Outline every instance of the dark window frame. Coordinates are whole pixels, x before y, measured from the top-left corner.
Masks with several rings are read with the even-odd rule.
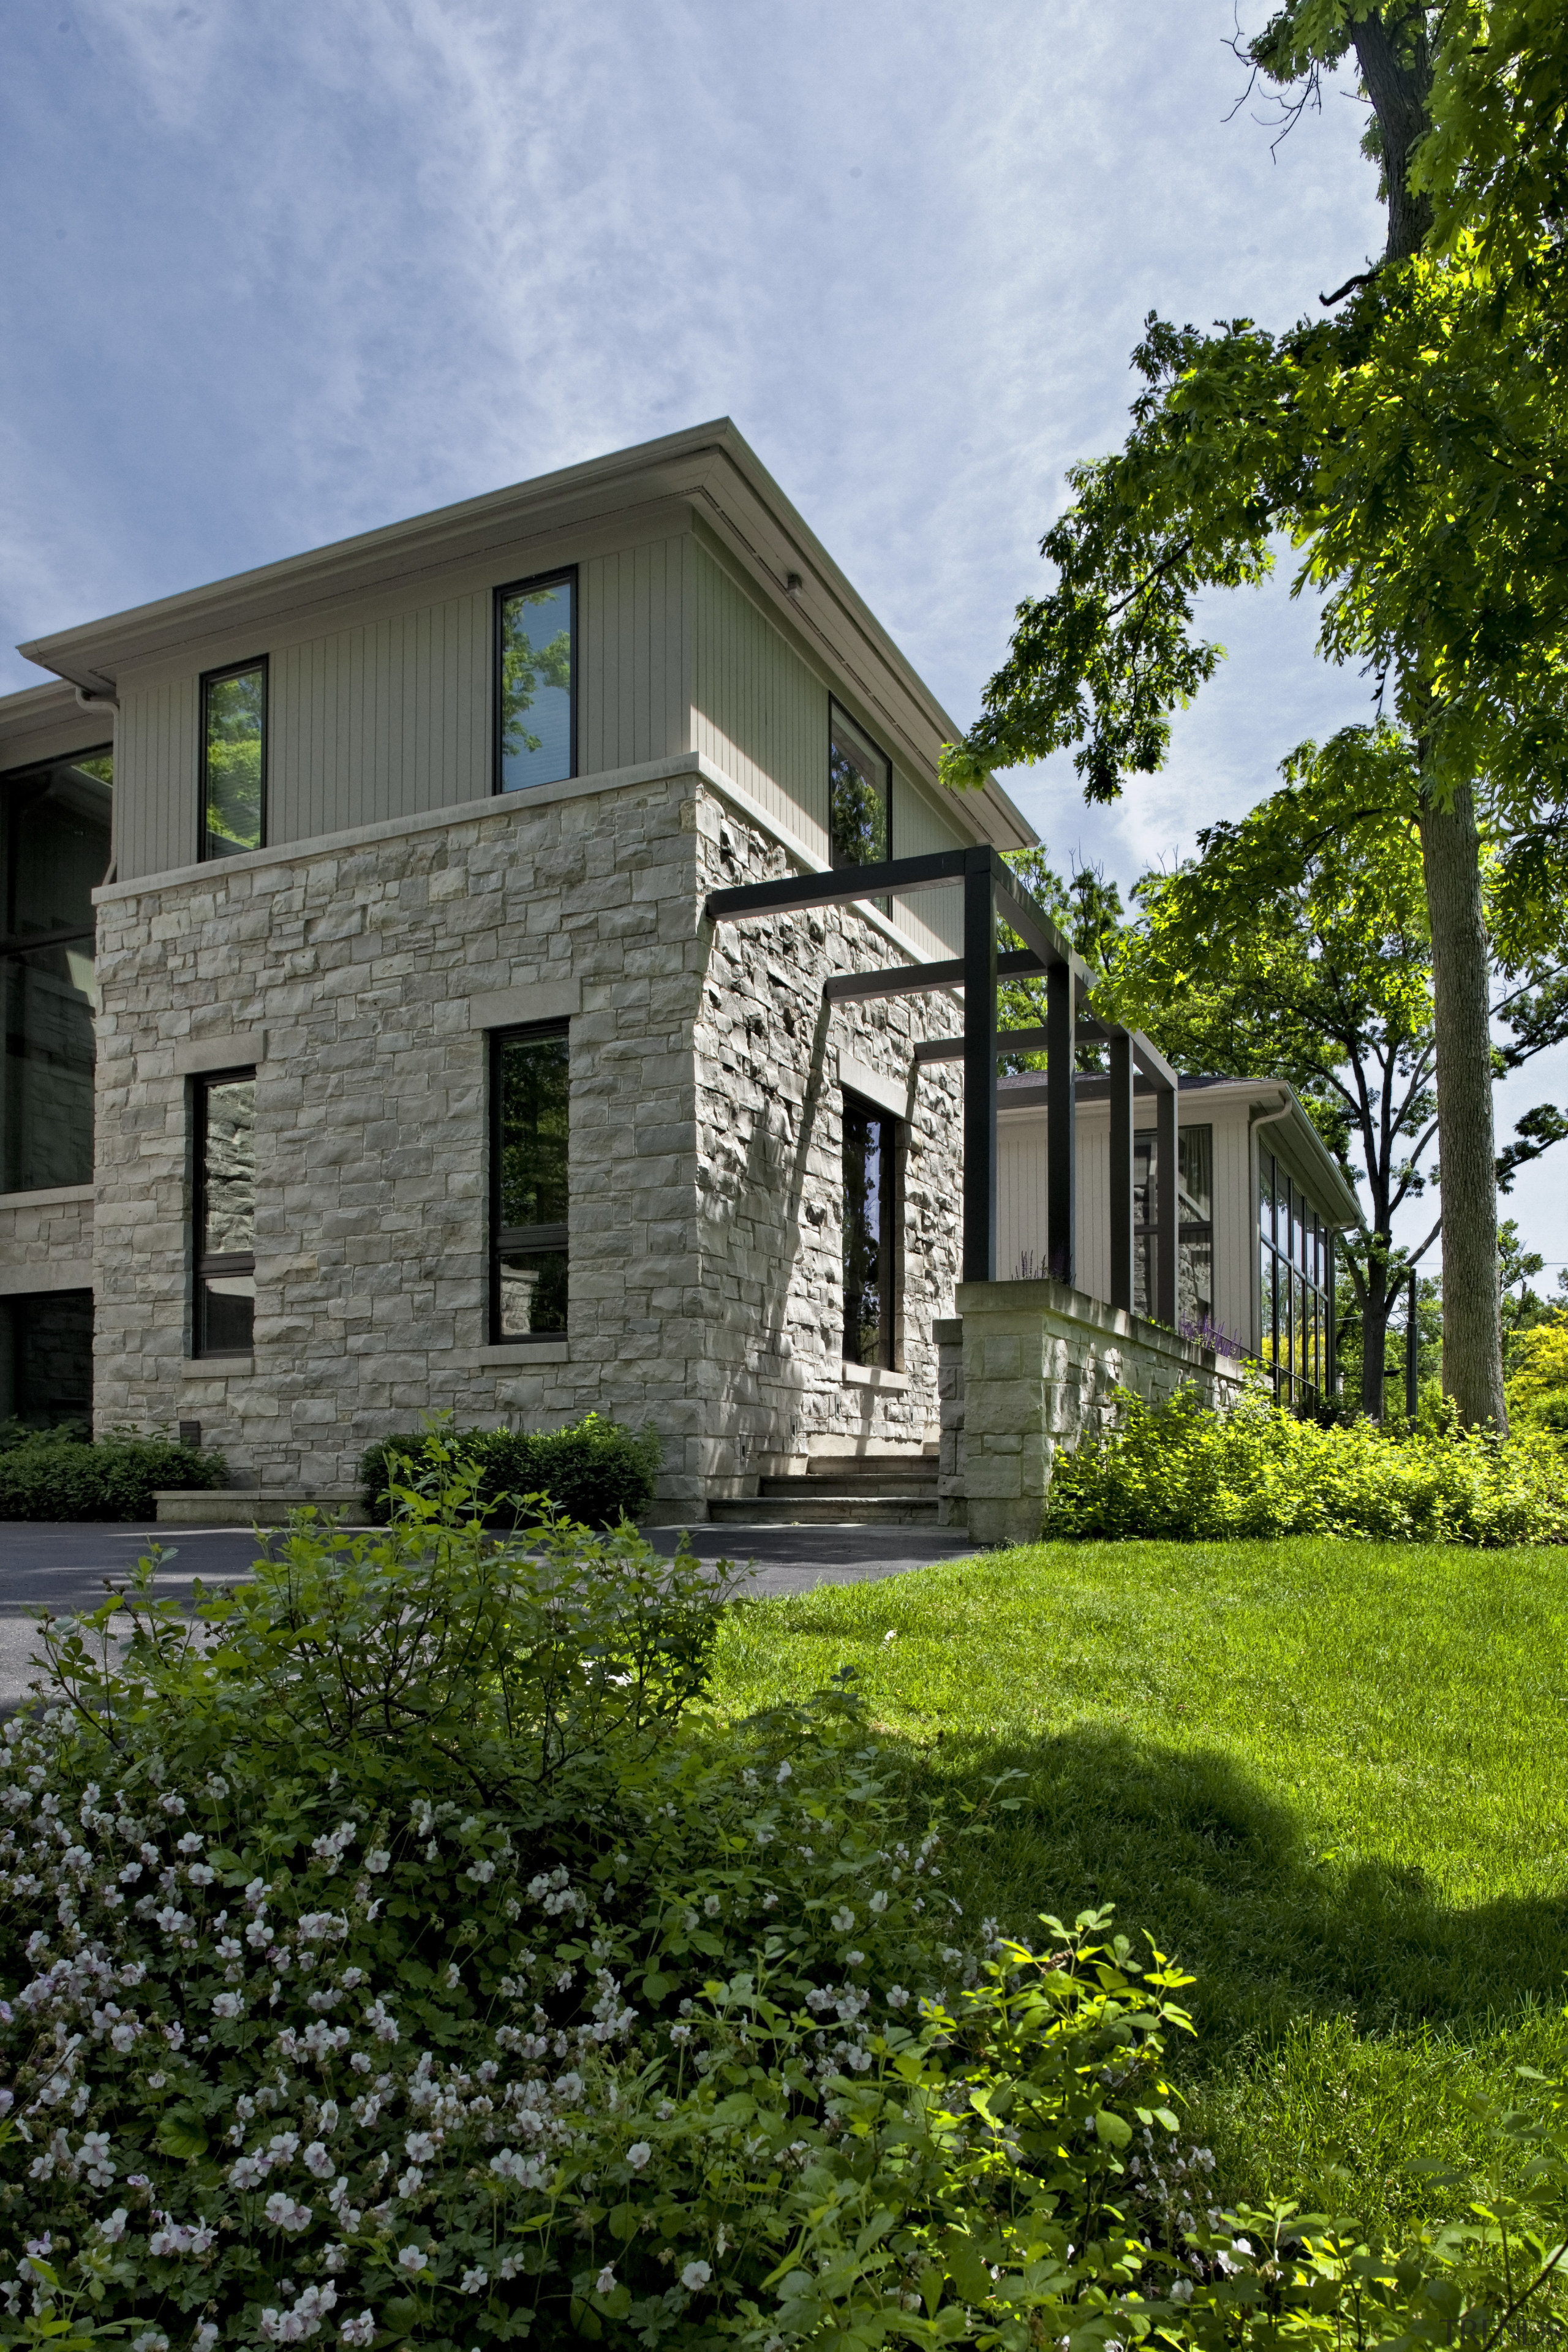
[[[503,732],[501,716],[501,688],[503,671],[503,607],[508,597],[570,582],[572,588],[570,635],[571,682],[569,691],[569,771],[564,782],[579,775],[580,635],[581,593],[580,567],[572,562],[540,574],[519,579],[496,587],[492,593],[490,710],[492,797],[508,792],[503,774]],[[548,789],[541,786],[510,788],[519,791]]]
[[[1143,1159],[1154,1175],[1154,1182],[1145,1181],[1142,1196],[1143,1215],[1134,1223],[1134,1264],[1144,1263],[1152,1271],[1156,1268],[1158,1242],[1157,1160],[1157,1129],[1152,1127],[1134,1129],[1135,1173],[1139,1159]],[[1178,1134],[1178,1165],[1182,1148],[1189,1136],[1205,1132],[1209,1136],[1211,1213],[1207,1220],[1183,1218],[1179,1221],[1178,1247],[1209,1245],[1212,1279],[1214,1233],[1212,1193],[1214,1160],[1212,1122],[1194,1121],[1181,1124]],[[1180,1315],[1181,1284],[1179,1265],[1177,1291],[1178,1311]],[[1146,1312],[1152,1317],[1154,1309],[1146,1304]],[[1157,1283],[1149,1283],[1146,1288],[1152,1290]],[[1135,1181],[1135,1207],[1138,1196]]]
[[[1310,1412],[1333,1392],[1336,1251],[1334,1231],[1278,1155],[1259,1145],[1257,1179],[1259,1300],[1259,1359],[1270,1376],[1277,1402]],[[1304,1292],[1309,1309],[1303,1326],[1298,1330],[1297,1304]],[[1265,1185],[1269,1195],[1267,1223],[1263,1212]],[[1303,1357],[1302,1340],[1310,1341],[1310,1360]]]
[[[840,1183],[842,1234],[847,1234],[847,1186],[845,1180],[842,1115],[851,1112],[879,1124],[882,1133],[879,1148],[881,1163],[879,1179],[879,1287],[882,1302],[877,1363],[867,1367],[858,1353],[852,1353],[848,1287],[840,1263],[841,1343],[843,1361],[871,1370],[898,1370],[898,1333],[902,1295],[902,1224],[904,1136],[906,1122],[897,1114],[847,1087],[841,1090]]]
[[[256,1275],[255,1248],[249,1252],[208,1254],[204,1247],[206,1206],[205,1194],[208,1093],[213,1087],[257,1081],[256,1066],[242,1066],[201,1074],[191,1080],[192,1097],[191,1129],[193,1152],[192,1210],[192,1358],[197,1360],[231,1360],[247,1358],[254,1354],[254,1327],[249,1348],[217,1348],[206,1342],[205,1284],[209,1278],[228,1275]]]
[[[83,746],[52,760],[27,762],[0,772],[0,824],[5,827],[5,896],[0,903],[0,1086],[11,1087],[13,1057],[26,1058],[28,1047],[25,1034],[14,1034],[10,1029],[10,966],[26,963],[32,955],[60,948],[87,947],[96,965],[96,914],[89,905],[85,920],[41,931],[14,929],[17,866],[16,829],[26,806],[47,794],[53,775],[87,761],[114,761],[113,740]],[[54,1174],[43,1182],[11,1185],[0,1173],[0,1189],[22,1193],[56,1189],[65,1179]],[[113,855],[113,776],[106,786],[110,797],[109,859]],[[69,1181],[89,1184],[92,1178],[91,1160],[84,1174]],[[21,797],[31,784],[37,788],[23,803]]]
[[[507,1044],[556,1038],[568,1041],[568,1103],[570,1099],[570,1018],[547,1021],[511,1024],[488,1032],[489,1149],[489,1303],[487,1326],[489,1344],[528,1348],[566,1339],[570,1326],[570,1242],[568,1223],[504,1228],[500,1221],[502,1167],[502,1056]],[[558,1252],[566,1257],[568,1268],[567,1310],[568,1330],[502,1335],[501,1327],[501,1260],[509,1252]],[[570,1190],[570,1108],[568,1111],[568,1185]]]
[[[836,854],[833,837],[832,778],[833,734],[836,715],[841,716],[883,761],[886,769],[885,819],[887,841],[886,856],[890,861],[894,855],[893,837],[894,761],[868,728],[864,725],[846,705],[830,693],[828,702],[826,743],[827,816],[828,854],[832,871],[853,872],[861,861],[840,860]],[[884,911],[890,911],[890,900],[879,901]]]
[[[269,771],[270,703],[269,655],[264,654],[201,673],[198,692],[199,755],[198,760],[198,864],[222,862],[234,856],[254,853],[250,851],[214,851],[208,828],[208,688],[259,670],[262,681],[258,807],[258,839],[253,849],[259,850],[268,846],[268,828]]]

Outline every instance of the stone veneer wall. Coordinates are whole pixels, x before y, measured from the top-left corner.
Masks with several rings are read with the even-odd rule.
[[[876,1385],[847,1381],[839,1357],[838,1050],[905,1084],[927,1003],[907,999],[825,1013],[822,977],[902,960],[882,928],[849,911],[710,929],[700,914],[707,889],[785,870],[783,849],[736,811],[692,763],[652,779],[531,803],[526,794],[349,840],[255,856],[99,895],[95,1412],[100,1424],[198,1419],[238,1484],[319,1492],[344,1486],[363,1444],[444,1406],[466,1421],[551,1424],[591,1410],[658,1426],[666,1440],[665,1500],[700,1516],[707,1495],[751,1491],[758,1471],[822,1445],[921,1442],[937,1417],[933,1317],[951,1296],[958,1264],[959,1079],[948,1067],[921,1077],[910,1105],[901,1371]],[[570,1338],[531,1349],[487,1346],[487,1024],[573,1011]],[[258,1307],[253,1360],[190,1360],[190,1070],[255,1059],[258,1069]]]
[[[90,1286],[92,1279],[93,1189],[89,1184],[0,1196],[0,1296]]]
[[[976,1542],[1023,1543],[1038,1538],[1056,1451],[1108,1430],[1116,1416],[1112,1390],[1119,1385],[1157,1403],[1190,1382],[1210,1408],[1228,1406],[1241,1391],[1239,1370],[1164,1329],[1050,1279],[960,1285],[956,1294],[959,1315],[936,1324],[941,1357],[940,1516],[945,1525],[965,1525]]]

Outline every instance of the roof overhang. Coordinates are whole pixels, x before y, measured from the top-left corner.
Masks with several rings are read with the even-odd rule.
[[[324,626],[334,611],[358,597],[436,584],[442,573],[627,512],[678,501],[721,543],[727,560],[775,619],[855,698],[900,764],[931,786],[940,746],[962,734],[729,418],[722,418],[26,643],[25,656],[92,693],[112,693],[127,670],[175,657],[185,648],[319,613]],[[1034,830],[994,779],[956,803],[978,834],[999,849],[1034,845]]]

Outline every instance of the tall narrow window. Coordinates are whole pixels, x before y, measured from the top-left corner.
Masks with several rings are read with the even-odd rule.
[[[884,862],[891,858],[891,772],[889,761],[837,704],[830,704],[829,756],[829,828],[831,862],[835,869]]]
[[[195,1081],[195,1349],[199,1356],[247,1355],[252,1351],[255,1300],[255,1072],[235,1070]]]
[[[1332,1234],[1285,1169],[1268,1151],[1260,1151],[1258,1178],[1261,1311],[1260,1354],[1273,1376],[1278,1401],[1310,1408],[1327,1390],[1331,1376],[1331,1336],[1334,1308]]]
[[[74,1423],[90,1429],[92,1385],[93,1298],[90,1289],[0,1297],[0,1422],[13,1420],[34,1429]]]
[[[509,792],[567,780],[576,772],[575,712],[575,573],[568,572],[522,583],[498,592],[496,599],[496,790]]]
[[[35,1191],[91,1182],[93,1172],[94,1018],[97,1007],[93,889],[105,877],[110,856],[112,755],[102,749],[0,777],[0,1192]]]
[[[1178,1324],[1183,1335],[1205,1345],[1215,1336],[1213,1296],[1212,1126],[1181,1127],[1178,1137],[1178,1209],[1180,1245],[1178,1265]],[[1158,1297],[1157,1140],[1154,1129],[1138,1131],[1134,1140],[1134,1312],[1152,1316]]]
[[[569,1044],[564,1024],[492,1033],[492,1242],[491,1339],[496,1342],[558,1338],[567,1330],[568,1249]]]
[[[200,856],[205,862],[264,846],[268,666],[264,659],[205,676],[202,681],[202,831]]]
[[[847,1361],[867,1366],[893,1368],[897,1263],[896,1144],[897,1120],[846,1094],[843,1103],[843,1353]]]

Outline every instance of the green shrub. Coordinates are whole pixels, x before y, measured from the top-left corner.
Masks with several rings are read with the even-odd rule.
[[[384,1524],[392,1511],[394,1486],[438,1492],[453,1463],[472,1464],[479,1473],[477,1495],[486,1512],[508,1525],[531,1515],[524,1499],[546,1496],[553,1507],[581,1525],[600,1528],[635,1518],[651,1504],[661,1455],[660,1439],[651,1426],[637,1432],[591,1412],[580,1423],[551,1432],[445,1428],[433,1420],[422,1436],[384,1440],[365,1450],[357,1473],[367,1516]]]
[[[1568,2188],[1555,2116],[1500,2123],[1533,2158],[1526,2195],[1400,2257],[1290,2212],[1224,2214],[1199,2152],[1182,2147],[1161,2063],[1183,1979],[1088,1913],[1038,1953],[964,1930],[942,1886],[942,1827],[912,1828],[892,1809],[860,1711],[843,1692],[728,1727],[700,1704],[723,1594],[689,1556],[664,1561],[629,1530],[603,1541],[557,1522],[497,1545],[478,1511],[472,1465],[378,1536],[351,1536],[304,1517],[251,1584],[197,1604],[195,1627],[139,1583],[125,1655],[113,1610],[46,1629],[57,1700],[6,1725],[0,1760],[0,2237],[16,2268],[0,2285],[0,2344],[89,2352],[99,2336],[149,2352],[309,2342],[473,2352],[501,2346],[886,2346],[1251,2347],[1491,2342],[1568,2229]]]
[[[1568,1317],[1560,1313],[1518,1336],[1511,1346],[1512,1366],[1505,1391],[1511,1426],[1546,1428],[1561,1433],[1568,1430]]]
[[[1209,1539],[1318,1534],[1495,1545],[1568,1540],[1568,1462],[1550,1434],[1527,1430],[1503,1442],[1482,1433],[1382,1433],[1367,1421],[1335,1427],[1302,1421],[1251,1391],[1226,1415],[1206,1410],[1190,1387],[1159,1407],[1123,1393],[1118,1426],[1108,1435],[1057,1458],[1044,1520],[1047,1536]]]
[[[226,1457],[162,1440],[109,1440],[94,1444],[45,1431],[0,1451],[0,1520],[110,1520],[151,1518],[154,1512],[153,1494],[159,1489],[216,1489],[227,1485]]]

